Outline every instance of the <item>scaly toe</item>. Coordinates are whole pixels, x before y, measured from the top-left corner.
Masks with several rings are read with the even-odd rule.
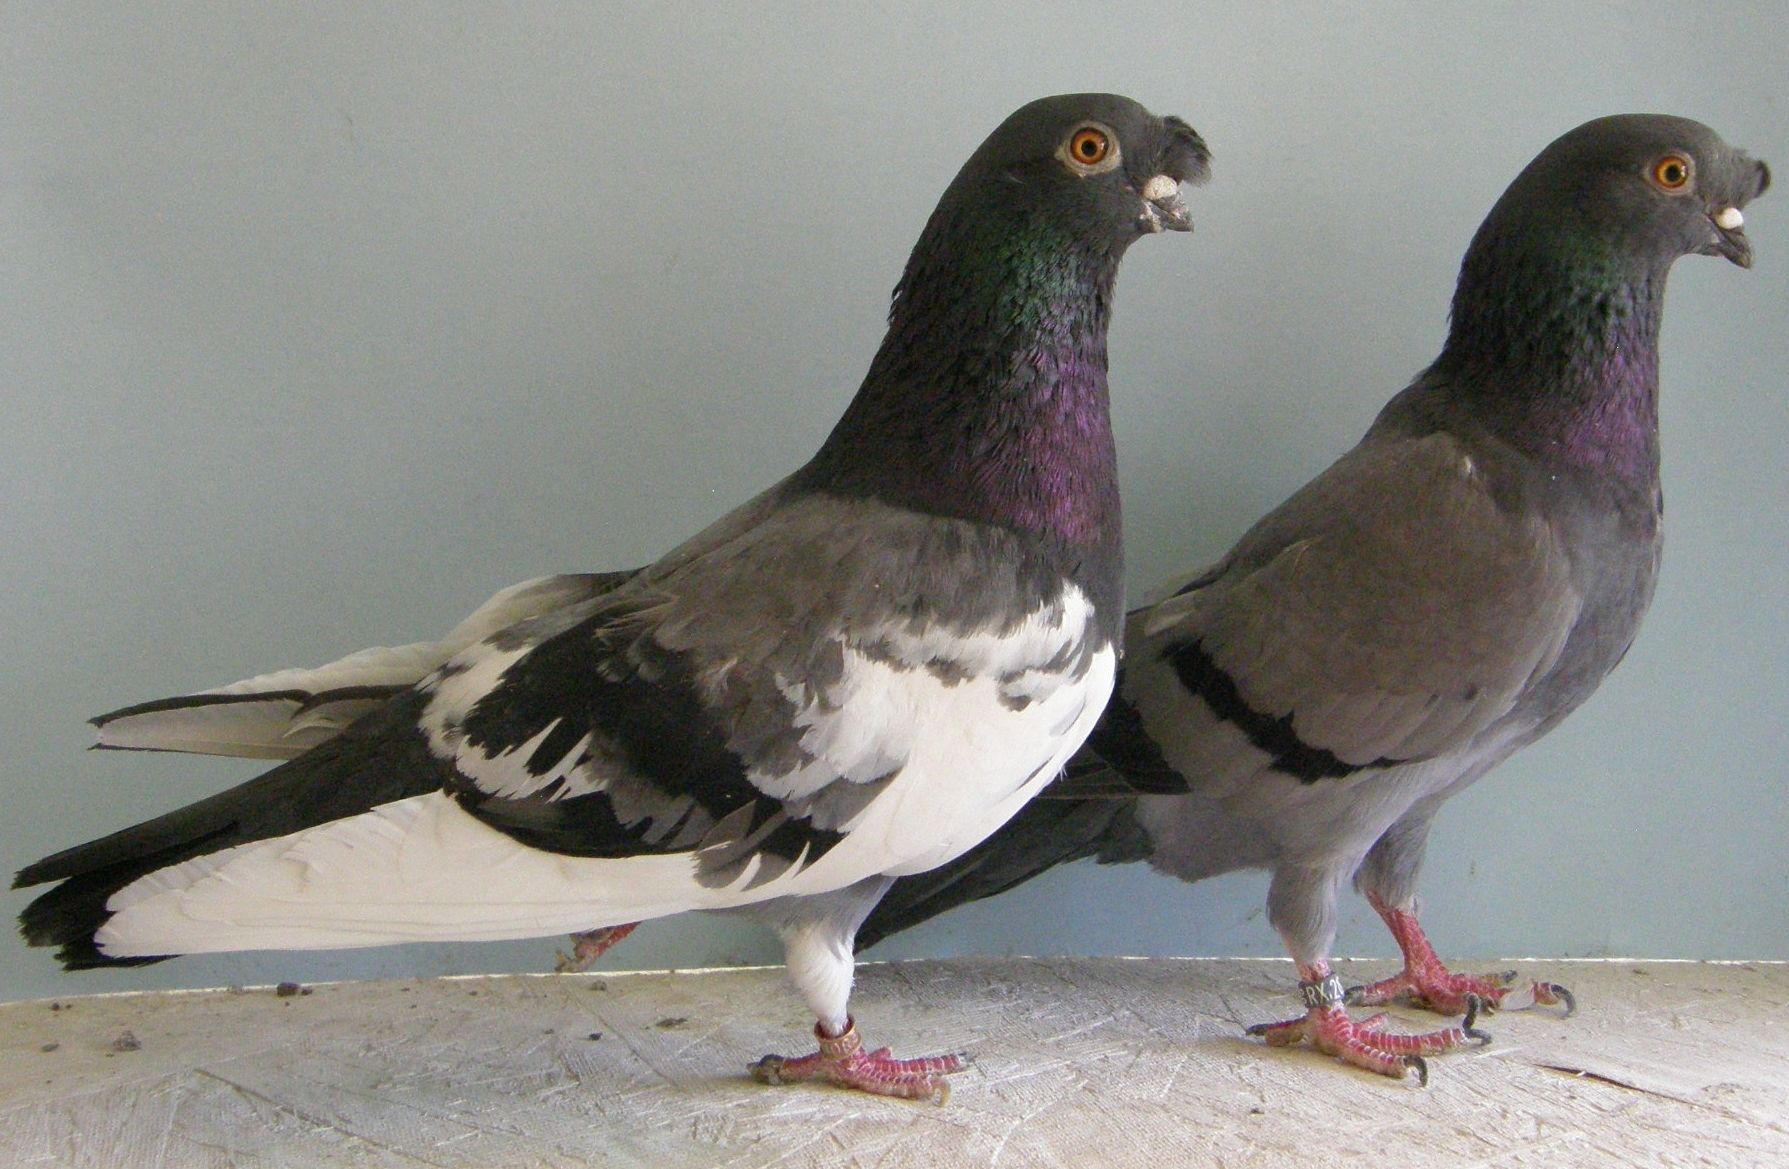
[[[1263,1039],[1268,1046],[1279,1047],[1293,1046],[1306,1039],[1308,1019],[1302,1016],[1297,1018],[1275,1022],[1252,1025],[1246,1028],[1246,1034]]]
[[[1507,1002],[1517,979],[1517,971],[1506,971],[1477,976],[1454,974],[1443,969],[1426,969],[1413,972],[1407,969],[1392,977],[1371,984],[1348,988],[1344,1000],[1348,1005],[1365,1006],[1401,1004],[1446,1015],[1465,1014],[1469,999],[1475,996],[1480,1000],[1479,1013],[1490,1014],[1507,1005],[1514,1010],[1517,1004]],[[1558,988],[1546,983],[1533,983],[1533,1002],[1550,1004],[1565,1001],[1570,997],[1553,997]]]
[[[1396,1034],[1386,1029],[1389,1021],[1382,1013],[1356,1023],[1338,1003],[1312,1007],[1304,1018],[1249,1027],[1247,1033],[1264,1039],[1271,1046],[1290,1046],[1306,1038],[1313,1046],[1347,1064],[1394,1078],[1402,1078],[1414,1069],[1420,1084],[1426,1086],[1429,1077],[1425,1057],[1452,1051],[1474,1042],[1482,1046],[1492,1037],[1475,1026],[1481,1005],[1476,998],[1469,998],[1463,1026],[1417,1035]]]
[[[770,1054],[750,1065],[749,1072],[757,1082],[777,1085],[816,1081],[879,1095],[918,1100],[930,1099],[942,1105],[949,1099],[949,1086],[941,1077],[962,1070],[971,1062],[965,1053],[910,1059],[894,1059],[886,1047],[865,1053],[853,1023],[848,1023],[846,1030],[838,1036],[828,1036],[816,1029],[820,1050],[796,1059]]]
[[[1374,983],[1351,987],[1345,991],[1344,1002],[1349,1005],[1364,1006],[1381,1006],[1397,1002],[1415,994],[1412,981],[1407,974],[1401,974]]]

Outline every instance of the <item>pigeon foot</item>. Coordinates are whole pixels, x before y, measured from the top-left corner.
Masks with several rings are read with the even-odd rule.
[[[570,955],[562,951],[558,952],[555,973],[577,973],[585,970],[604,954],[631,934],[638,926],[638,921],[570,935],[575,947]]]
[[[754,1080],[768,1085],[818,1081],[875,1094],[915,1100],[931,1100],[941,1105],[949,1099],[949,1084],[940,1077],[962,1070],[970,1061],[965,1053],[910,1059],[893,1059],[888,1048],[865,1052],[854,1022],[848,1019],[845,1030],[839,1036],[829,1036],[816,1024],[815,1033],[820,1048],[815,1053],[793,1058],[769,1054],[749,1067]]]
[[[1535,981],[1518,988],[1515,970],[1486,975],[1465,975],[1450,972],[1438,962],[1420,969],[1407,968],[1396,975],[1367,985],[1347,989],[1345,1003],[1362,1006],[1402,1004],[1447,1015],[1458,1015],[1467,1012],[1469,999],[1478,998],[1485,1014],[1503,1008],[1520,1009],[1540,1005],[1563,1005],[1566,1018],[1575,1013],[1575,998],[1568,989],[1555,983]]]
[[[1481,1046],[1490,1042],[1491,1036],[1475,1027],[1480,1004],[1475,997],[1468,997],[1462,1025],[1413,1036],[1387,1031],[1388,1017],[1383,1013],[1355,1022],[1341,1004],[1342,993],[1339,981],[1332,974],[1322,980],[1301,983],[1308,1004],[1305,1015],[1279,1022],[1250,1026],[1246,1033],[1263,1038],[1269,1046],[1287,1047],[1308,1039],[1312,1046],[1350,1065],[1393,1078],[1401,1078],[1414,1069],[1421,1085],[1427,1085],[1428,1075],[1425,1058],[1474,1044]]]
[[[1465,1013],[1468,1000],[1476,995],[1484,1010],[1521,1009],[1538,1005],[1563,1005],[1566,1018],[1575,1012],[1575,997],[1565,988],[1554,983],[1535,981],[1518,990],[1518,974],[1514,971],[1478,976],[1452,974],[1441,961],[1422,928],[1413,907],[1396,907],[1369,892],[1367,899],[1391,931],[1404,957],[1404,970],[1390,978],[1348,990],[1345,1001],[1355,1005],[1382,1005],[1398,1002],[1448,1015]]]

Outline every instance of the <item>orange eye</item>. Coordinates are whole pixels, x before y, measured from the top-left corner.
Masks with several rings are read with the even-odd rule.
[[[1669,154],[1656,161],[1651,170],[1651,179],[1661,189],[1674,192],[1682,189],[1688,184],[1691,173],[1691,164],[1685,157],[1675,154]]]
[[[1105,132],[1093,127],[1085,127],[1076,131],[1071,137],[1068,144],[1068,155],[1077,163],[1083,166],[1094,166],[1105,160],[1111,152],[1111,140]]]

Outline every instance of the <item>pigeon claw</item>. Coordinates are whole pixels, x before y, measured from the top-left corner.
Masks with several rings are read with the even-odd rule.
[[[1474,1026],[1482,1010],[1489,1013],[1489,1009],[1478,994],[1467,994],[1466,999],[1466,1010],[1459,1029],[1467,1037],[1481,1047],[1488,1045],[1492,1040],[1492,1036],[1487,1032]]]
[[[1563,1005],[1565,1009],[1561,1017],[1568,1018],[1575,1014],[1576,1006],[1575,996],[1565,987],[1555,983],[1535,981],[1532,987],[1535,1005]]]
[[[1561,1018],[1568,1018],[1576,1012],[1576,997],[1565,987],[1555,983],[1539,981],[1531,981],[1524,986],[1504,988],[1501,998],[1491,1009],[1521,1010],[1537,1006],[1564,1006]]]
[[[1476,1028],[1476,1010],[1470,1012],[1463,1026],[1416,1035],[1397,1034],[1387,1030],[1388,1017],[1382,1013],[1356,1023],[1338,1003],[1312,1007],[1303,1016],[1279,1022],[1253,1025],[1247,1029],[1248,1034],[1264,1039],[1268,1046],[1289,1047],[1308,1040],[1313,1047],[1349,1065],[1400,1080],[1413,1070],[1421,1087],[1429,1083],[1426,1057],[1458,1049],[1471,1043],[1481,1046],[1490,1041],[1490,1035]]]
[[[854,1022],[848,1019],[846,1029],[839,1036],[829,1036],[816,1024],[817,1051],[802,1057],[767,1055],[751,1065],[749,1071],[756,1082],[773,1085],[820,1082],[879,1095],[945,1104],[950,1096],[950,1086],[942,1077],[964,1069],[971,1061],[966,1053],[910,1059],[894,1059],[887,1047],[865,1052]]]

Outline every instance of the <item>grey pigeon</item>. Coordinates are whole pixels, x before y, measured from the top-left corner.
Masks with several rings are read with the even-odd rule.
[[[1557,986],[1450,974],[1418,926],[1415,889],[1430,825],[1443,803],[1584,703],[1630,646],[1652,595],[1660,551],[1658,341],[1667,273],[1678,256],[1704,253],[1751,265],[1741,209],[1768,186],[1769,171],[1700,124],[1677,117],[1634,115],[1593,120],[1554,141],[1510,185],[1477,233],[1462,264],[1443,353],[1380,413],[1361,443],[1250,529],[1228,555],[1129,615],[1120,690],[1066,779],[977,849],[934,871],[899,881],[858,934],[861,945],[1075,858],[1147,862],[1188,881],[1248,867],[1272,870],[1269,916],[1300,971],[1306,1014],[1251,1030],[1276,1046],[1308,1040],[1348,1063],[1400,1077],[1423,1057],[1483,1036],[1472,1027],[1475,1005],[1571,1002]],[[1349,995],[1358,1004],[1405,998],[1447,1013],[1469,1012],[1465,1025],[1423,1036],[1390,1035],[1378,1020],[1352,1022],[1330,963],[1339,890],[1350,877],[1391,928],[1406,960],[1401,974]]]
[[[140,963],[182,953],[523,937],[608,927],[697,908],[750,913],[781,931],[792,978],[817,1017],[818,1052],[796,1060],[768,1057],[754,1069],[766,1081],[823,1080],[892,1096],[939,1096],[959,1057],[904,1060],[864,1050],[847,1009],[854,928],[893,878],[948,861],[986,837],[1051,779],[1089,733],[1112,688],[1122,619],[1120,514],[1107,402],[1106,339],[1116,270],[1128,245],[1150,232],[1191,229],[1178,185],[1205,177],[1209,153],[1191,127],[1109,94],[1043,98],[1011,115],[966,162],[930,218],[894,293],[887,334],[859,391],[815,458],[641,572],[535,580],[499,595],[440,643],[366,651],[317,670],[288,672],[101,717],[101,745],[257,755],[290,760],[242,786],[26,867],[15,886],[58,882],[22,912],[23,934],[74,968]]]

